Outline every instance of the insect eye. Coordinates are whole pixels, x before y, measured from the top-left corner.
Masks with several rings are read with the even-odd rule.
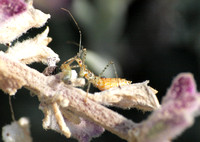
[[[83,61],[79,61],[80,65],[82,62]]]
[[[11,46],[11,43],[6,43],[6,46],[9,47]]]

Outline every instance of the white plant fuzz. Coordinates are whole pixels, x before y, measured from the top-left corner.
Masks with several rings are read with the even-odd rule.
[[[71,75],[72,73],[71,79],[76,79],[78,75],[77,76],[77,72],[75,70],[71,70]]]
[[[71,70],[71,74],[70,83],[72,84],[69,84],[75,87],[83,87],[85,84],[85,79],[83,78],[78,78],[78,74],[77,74],[76,70]]]
[[[6,142],[32,142],[32,139],[30,135],[30,131],[29,120],[27,118],[23,117],[21,118],[17,121],[12,122],[10,125],[7,125],[2,128],[2,133],[3,141]]]
[[[67,75],[67,78],[61,71],[60,75],[57,75],[61,77],[59,78],[64,81],[63,82],[67,84],[68,85],[70,85],[74,87],[83,87],[85,84],[85,79],[83,78],[77,78],[78,76],[77,72],[75,71],[77,70],[71,70],[71,76],[69,79]]]
[[[160,105],[156,96],[157,91],[149,86],[147,85],[149,81],[144,81],[146,82],[132,84],[130,85],[124,86],[120,88],[113,88],[97,93],[96,93],[93,95],[88,94],[90,95],[88,97],[97,102],[104,105],[110,106],[114,106],[126,109],[132,108],[134,107],[140,109],[144,111],[151,111],[159,108],[160,106]]]
[[[4,44],[12,42],[12,41],[18,37],[19,37],[28,30],[34,27],[39,27],[43,26],[50,17],[50,15],[44,13],[39,10],[35,9],[32,5],[33,1],[32,0],[29,0],[28,4],[27,2],[27,10],[22,13],[18,15],[13,16],[12,18],[8,18],[8,19],[4,21],[0,21],[0,39],[0,43]]]
[[[16,43],[15,46],[8,48],[8,50],[6,52],[9,56],[26,64],[30,64],[34,62],[41,62],[45,64],[49,64],[49,58],[53,58],[54,59],[54,63],[55,62],[61,61],[60,60],[58,56],[53,50],[48,47],[47,46],[52,39],[49,37],[47,37],[49,32],[49,28],[47,27],[45,31],[34,38],[26,40],[25,41]]]
[[[55,57],[48,57],[47,60],[47,66],[50,67],[55,67],[56,66],[56,62],[58,62],[58,59]]]

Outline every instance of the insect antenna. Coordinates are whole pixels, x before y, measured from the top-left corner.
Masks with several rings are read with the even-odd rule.
[[[70,11],[64,8],[60,8],[63,10],[69,13],[69,14],[76,25],[78,29],[80,38],[79,41],[79,53],[77,54],[79,58],[81,56],[83,48],[81,44],[82,44],[82,33],[80,28],[77,22],[73,16]]]

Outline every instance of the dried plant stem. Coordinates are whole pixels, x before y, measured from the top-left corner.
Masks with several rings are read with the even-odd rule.
[[[69,129],[68,129],[62,116],[62,114],[57,103],[55,101],[53,104],[53,109],[57,120],[58,126],[59,124],[60,129],[64,134],[67,138],[70,138],[71,134]]]
[[[11,96],[9,94],[9,103],[11,114],[11,116],[13,121],[16,121],[15,117],[12,103]]]
[[[61,82],[59,78],[55,76],[51,76],[47,77],[35,70],[30,68],[27,66],[17,61],[15,61],[4,53],[0,51],[0,88],[5,92],[11,95],[15,94],[16,90],[24,86],[26,88],[36,93],[40,101],[47,104],[57,102],[59,107],[70,110],[78,115],[91,120],[100,125],[108,130],[124,139],[130,141],[134,141],[134,137],[133,132],[135,128],[136,124],[115,112],[114,112],[103,106],[89,99],[88,98],[87,102],[84,101],[86,93],[80,89],[75,88],[71,86],[66,85],[62,82]],[[66,106],[65,102],[69,102]]]

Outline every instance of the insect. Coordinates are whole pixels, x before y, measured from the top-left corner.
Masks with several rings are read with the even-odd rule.
[[[109,89],[113,87],[115,87],[131,84],[131,81],[125,80],[127,79],[115,78],[105,78],[101,77],[101,74],[103,74],[103,73],[110,64],[113,64],[113,62],[111,62],[106,66],[102,72],[99,76],[96,76],[94,73],[87,69],[86,65],[84,63],[84,59],[82,62],[82,59],[74,57],[76,58],[74,58],[78,64],[80,68],[79,76],[81,77],[85,77],[89,82],[90,83],[91,83],[97,88],[102,91],[105,90]],[[85,56],[86,54],[86,50],[84,47],[83,52]]]
[[[78,25],[78,24],[69,11],[65,9],[62,9],[68,12],[72,18],[76,25],[79,31],[80,38],[79,43],[79,51],[76,56],[73,57],[64,62],[61,66],[61,68],[62,72],[70,77],[70,74],[71,68],[79,67],[80,69],[79,76],[81,77],[85,77],[85,79],[87,79],[89,83],[88,86],[87,93],[89,92],[90,84],[91,84],[100,90],[105,90],[109,89],[113,87],[118,87],[126,85],[131,84],[131,81],[125,80],[127,79],[118,78],[116,73],[116,78],[105,78],[101,77],[101,76],[106,69],[110,64],[113,64],[113,62],[109,62],[111,63],[107,65],[99,76],[96,76],[94,73],[87,69],[87,66],[85,65],[86,53],[86,48],[83,48],[82,44],[81,46],[81,37],[82,39],[81,31]],[[72,66],[70,65],[74,62],[76,61],[78,65]]]
[[[112,87],[116,87],[126,85],[131,84],[131,81],[125,80],[127,79],[117,78],[104,78],[100,76],[97,76],[92,72],[88,69],[84,62],[85,60],[86,52],[86,48],[82,49],[82,54],[84,54],[83,59],[79,58],[78,55],[69,59],[66,61],[61,65],[61,69],[63,72],[67,72],[69,74],[70,69],[75,67],[79,67],[80,69],[79,75],[80,77],[84,77],[88,80],[89,84],[88,87],[87,92],[89,91],[90,83],[97,88],[102,91],[102,90],[106,90],[112,88]],[[78,66],[70,66],[75,60],[78,64]],[[101,74],[103,74],[103,73],[109,65],[109,63],[104,69]],[[113,64],[111,61],[110,64]]]

